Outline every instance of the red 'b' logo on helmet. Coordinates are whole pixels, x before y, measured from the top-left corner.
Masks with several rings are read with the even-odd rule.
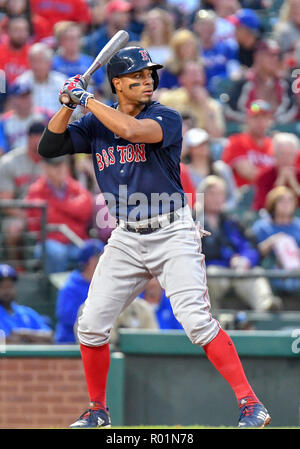
[[[144,61],[149,61],[149,56],[146,50],[139,50],[140,55],[141,54],[143,62]]]

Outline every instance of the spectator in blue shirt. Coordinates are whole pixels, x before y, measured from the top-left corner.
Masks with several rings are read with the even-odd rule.
[[[155,313],[158,324],[160,329],[183,329],[181,325],[175,317],[171,306],[170,301],[166,296],[165,291],[161,287],[159,283],[156,278],[152,278],[148,283],[145,288],[141,296],[148,304],[152,306]]]
[[[0,331],[4,332],[6,341],[6,343],[52,343],[53,332],[46,322],[46,320],[31,308],[17,303],[16,298],[15,287],[18,277],[17,273],[12,266],[5,264],[0,264]]]
[[[56,313],[57,321],[54,338],[56,343],[76,343],[76,338],[74,334],[74,325],[77,319],[78,311],[80,307],[86,299],[88,294],[89,286],[100,256],[104,249],[104,245],[102,241],[94,239],[87,240],[80,249],[78,260],[78,268],[72,271],[66,282],[58,293],[56,308]]]
[[[54,31],[58,47],[52,63],[52,69],[62,73],[68,78],[74,76],[74,74],[83,74],[93,62],[93,57],[81,52],[81,48],[82,30],[81,26],[77,23],[69,21],[63,21],[56,24],[54,28]],[[100,89],[105,79],[105,68],[99,68],[94,74],[91,81],[94,82],[96,89]]]
[[[230,288],[234,289],[237,297],[245,303],[247,307],[257,311],[264,311],[281,307],[281,302],[280,298],[275,297],[268,281],[262,274],[262,269],[259,265],[260,261],[260,255],[255,239],[248,234],[241,224],[223,212],[226,199],[226,185],[223,179],[214,175],[208,175],[200,185],[199,191],[203,193],[204,219],[204,229],[212,234],[202,239],[202,250],[206,260],[208,279],[208,289],[213,309],[220,308],[220,304]],[[221,276],[220,270],[225,271],[231,269],[243,274],[253,273],[257,276],[249,278],[245,277],[233,278]]]
[[[129,2],[122,0],[114,0],[108,2],[105,9],[105,25],[103,25],[88,35],[84,37],[83,42],[85,50],[95,58],[99,52],[113,36],[117,32],[121,29],[123,29],[127,31],[129,35],[129,41],[139,42],[140,38],[138,34],[136,34],[130,30],[130,14],[131,6]]]
[[[254,56],[257,45],[261,37],[263,31],[263,27],[259,15],[253,9],[247,8],[241,8],[235,14],[228,18],[235,27],[235,35],[236,41],[238,45],[238,59],[241,65],[247,68],[252,67],[254,60]]]
[[[296,193],[291,188],[284,186],[277,186],[270,191],[266,198],[265,209],[266,215],[256,220],[253,225],[252,230],[258,241],[258,247],[265,263],[268,268],[299,269],[300,261],[300,219],[296,214],[298,203],[298,198]],[[272,279],[271,284],[274,289],[279,292],[290,293],[300,292],[300,279],[294,278],[286,278],[284,279]]]
[[[238,47],[233,45],[226,41],[218,41],[215,36],[216,32],[216,25],[217,15],[212,11],[201,10],[196,14],[193,26],[193,30],[200,40],[201,44],[201,55],[205,69],[206,75],[207,88],[212,95],[215,95],[218,91],[218,86],[222,80],[229,80],[239,72],[240,66],[238,59]]]

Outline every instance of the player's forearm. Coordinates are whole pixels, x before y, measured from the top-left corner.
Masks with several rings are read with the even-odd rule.
[[[51,132],[59,134],[63,133],[66,129],[70,119],[73,112],[73,110],[68,108],[64,106],[62,106],[59,111],[54,114],[54,115],[50,120],[48,124],[48,128]]]

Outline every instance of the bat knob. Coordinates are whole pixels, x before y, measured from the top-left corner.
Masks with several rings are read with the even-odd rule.
[[[70,98],[69,95],[65,94],[63,94],[60,96],[60,100],[62,104],[68,104],[70,102]]]

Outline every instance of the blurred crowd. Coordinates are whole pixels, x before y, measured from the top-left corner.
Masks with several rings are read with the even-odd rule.
[[[181,180],[194,216],[212,234],[201,239],[206,259],[210,297],[214,309],[226,308],[226,294],[234,289],[242,307],[259,311],[279,310],[284,307],[281,295],[300,291],[300,280],[296,278],[266,278],[264,269],[298,270],[300,266],[300,151],[300,75],[300,0],[131,0],[0,0],[0,201],[5,200],[0,209],[0,260],[19,273],[27,269],[24,241],[33,241],[32,257],[36,260],[43,258],[47,275],[70,271],[71,275],[58,298],[57,317],[68,317],[69,323],[60,323],[55,335],[57,342],[75,342],[73,330],[78,311],[85,298],[94,262],[82,255],[86,244],[93,256],[99,257],[115,225],[95,180],[91,157],[85,154],[45,160],[38,155],[37,146],[45,126],[60,106],[58,94],[67,77],[84,73],[100,50],[119,29],[126,29],[129,34],[129,45],[139,45],[148,49],[154,61],[164,66],[159,72],[160,81],[153,99],[180,111],[183,121],[183,145],[181,165]],[[139,328],[140,303],[148,306],[150,328],[182,328],[172,315],[168,300],[154,278],[141,297],[130,318]],[[115,100],[107,81],[105,68],[100,68],[93,76],[88,89],[102,102],[110,104]],[[41,208],[10,207],[9,200],[47,204],[47,229],[45,244],[41,245],[42,223]],[[71,119],[76,120],[88,112],[78,105]],[[71,291],[83,294],[73,301],[71,309],[64,301],[73,297]],[[242,273],[241,277],[225,276],[233,270]],[[0,312],[3,305],[0,275]],[[95,241],[102,247],[95,251]]]

